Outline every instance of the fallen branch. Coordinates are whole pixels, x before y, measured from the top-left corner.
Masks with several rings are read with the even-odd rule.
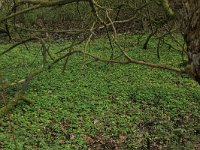
[[[29,99],[24,96],[24,92],[22,91],[18,92],[17,92],[12,100],[6,105],[2,108],[0,110],[0,116],[2,116],[6,114],[14,108],[17,104],[19,100],[23,100],[29,104],[30,104],[34,103]]]
[[[179,73],[187,73],[187,71],[183,68],[178,68],[166,65],[167,64],[155,64],[142,61],[136,60],[132,58],[129,56],[128,55],[128,54],[124,52],[124,54],[127,59],[127,61],[121,61],[106,59],[96,56],[93,54],[79,50],[75,50],[75,51],[70,52],[61,57],[56,60],[51,64],[50,65],[49,67],[53,66],[53,65],[69,56],[70,56],[74,54],[79,53],[85,55],[86,55],[95,59],[96,60],[104,62],[119,64],[135,64],[147,66],[152,68],[156,68],[168,70],[173,71]]]
[[[142,65],[154,68],[164,69],[172,71],[179,73],[187,73],[185,69],[181,69],[170,66],[168,66],[164,64],[158,64],[148,63],[143,61],[139,61],[131,58],[125,51],[123,51],[123,55],[127,58],[127,61],[121,61],[106,59],[102,58],[90,53],[84,51],[78,50],[74,50],[76,51],[71,51],[61,57],[58,58],[53,62],[47,66],[38,70],[37,70],[30,75],[25,79],[21,80],[16,83],[13,83],[9,84],[9,86],[14,85],[21,83],[23,83],[22,89],[18,92],[15,95],[13,99],[7,105],[0,109],[0,116],[4,115],[5,114],[14,108],[19,100],[23,100],[29,103],[30,105],[32,102],[32,101],[25,97],[24,94],[27,88],[29,83],[33,78],[34,77],[43,72],[46,70],[50,69],[53,65],[66,58],[67,58],[72,55],[75,54],[79,53],[84,55],[84,56],[86,55],[93,58],[97,61],[100,61],[109,63],[124,64],[135,64]]]

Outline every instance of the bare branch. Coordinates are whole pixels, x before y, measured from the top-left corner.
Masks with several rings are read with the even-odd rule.
[[[9,52],[16,47],[22,44],[32,41],[38,40],[38,38],[31,38],[27,39],[15,44],[6,50],[1,53],[0,52],[0,57],[5,54]]]

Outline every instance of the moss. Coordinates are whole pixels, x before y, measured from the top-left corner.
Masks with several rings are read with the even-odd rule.
[[[163,7],[167,14],[170,18],[174,18],[175,17],[175,13],[174,12],[170,6],[168,0],[160,0]]]

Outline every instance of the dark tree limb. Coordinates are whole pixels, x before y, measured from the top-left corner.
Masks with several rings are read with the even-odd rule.
[[[24,40],[15,44],[6,50],[1,53],[0,52],[0,57],[5,54],[9,52],[18,46],[25,43],[32,41],[38,40],[38,38],[31,38]]]

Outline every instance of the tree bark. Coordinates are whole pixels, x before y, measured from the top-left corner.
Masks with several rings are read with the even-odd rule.
[[[195,79],[197,81],[200,83],[200,1],[198,0],[182,0],[182,4],[183,4],[185,10],[183,15],[184,25],[183,29],[184,37],[186,43],[188,55],[188,59],[190,66],[189,72]]]

